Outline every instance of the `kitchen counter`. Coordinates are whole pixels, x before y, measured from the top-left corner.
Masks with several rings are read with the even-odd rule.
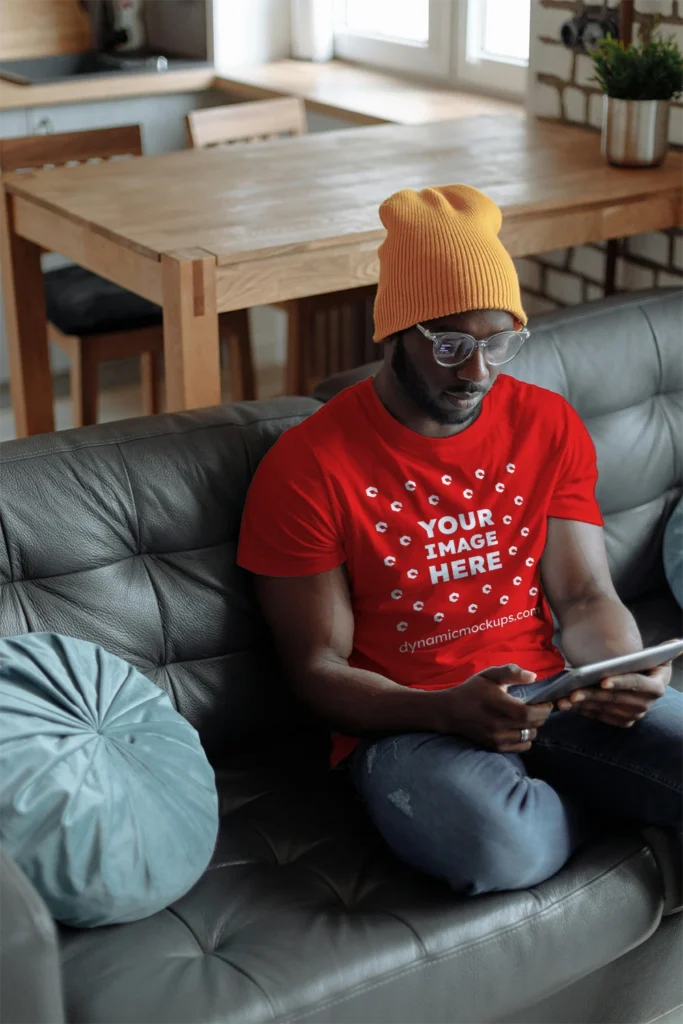
[[[0,110],[6,110],[105,100],[186,92],[202,91],[213,87],[216,76],[212,66],[162,72],[123,72],[119,75],[108,75],[66,79],[60,82],[31,85],[21,85],[0,78]]]
[[[246,100],[291,95],[304,99],[308,110],[343,118],[358,125],[366,125],[387,123],[416,124],[484,115],[524,116],[525,110],[521,103],[459,91],[452,88],[412,81],[395,74],[351,64],[338,60],[322,63],[285,59],[257,66],[237,69],[216,80],[213,87],[230,93],[235,98]]]
[[[282,59],[268,64],[241,69],[218,77],[211,67],[154,73],[123,73],[119,76],[78,78],[42,85],[21,85],[0,79],[0,111],[5,110],[208,90],[212,89],[226,93],[226,102],[294,95],[304,100],[309,111],[339,117],[358,125],[390,123],[422,123],[481,115],[504,114],[521,117],[525,111],[521,104],[409,81],[392,74],[360,67],[335,60],[324,64]]]

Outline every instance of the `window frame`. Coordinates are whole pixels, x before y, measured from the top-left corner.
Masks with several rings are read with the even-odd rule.
[[[345,0],[335,0],[334,56],[339,59],[416,78],[426,78],[455,88],[462,87],[470,91],[522,101],[527,97],[528,64],[485,57],[467,58],[479,49],[486,0],[429,0],[429,43],[423,45],[371,35],[354,34],[343,29]]]
[[[483,56],[472,57],[471,54],[480,51],[480,42],[483,30],[485,0],[466,0],[466,3],[460,3],[456,0],[454,24],[452,32],[454,83],[472,86],[480,91],[521,99],[526,97],[528,82],[528,63]]]
[[[440,79],[449,78],[451,67],[451,49],[453,4],[444,0],[429,0],[429,42],[425,44],[413,43],[381,36],[354,34],[343,29],[345,0],[336,0],[334,42],[335,57],[357,63],[414,76]]]

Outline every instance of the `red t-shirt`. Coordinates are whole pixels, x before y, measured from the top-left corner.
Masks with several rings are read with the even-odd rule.
[[[426,689],[451,686],[492,665],[514,662],[542,677],[563,669],[564,660],[552,642],[553,619],[541,589],[539,566],[550,516],[603,525],[594,494],[597,472],[594,446],[579,416],[560,395],[501,374],[485,399],[478,419],[460,434],[444,439],[427,438],[401,425],[383,406],[370,379],[345,390],[302,423],[284,433],[259,465],[246,500],[238,554],[239,565],[257,574],[281,577],[312,575],[346,564],[355,623],[351,666],[375,671],[402,685]],[[335,735],[333,764],[350,752],[357,740]]]

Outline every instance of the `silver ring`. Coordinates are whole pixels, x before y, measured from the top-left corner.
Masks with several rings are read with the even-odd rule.
[[[527,728],[523,728],[520,732],[520,742],[524,743],[528,742],[531,738],[531,730]]]

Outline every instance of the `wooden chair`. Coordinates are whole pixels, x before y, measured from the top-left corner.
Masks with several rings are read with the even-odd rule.
[[[163,339],[160,307],[76,265],[45,272],[46,300],[49,338],[69,356],[71,363],[70,386],[75,426],[96,423],[97,417],[99,363],[106,361],[135,357],[140,359],[143,406],[146,413],[159,412],[162,404],[161,390]],[[5,173],[31,170],[142,155],[140,126],[129,125],[114,128],[0,139],[0,172]]]
[[[363,361],[361,354],[365,349],[365,336],[356,335],[359,325],[367,323],[366,308],[368,302],[374,299],[376,288],[371,286],[273,304],[287,313],[287,350],[286,391],[290,394],[308,394],[320,380],[333,373],[360,365]],[[186,119],[190,145],[195,148],[215,148],[274,139],[285,136],[300,136],[307,132],[306,112],[304,102],[294,96],[279,99],[240,103],[192,111]],[[248,343],[239,349],[239,358],[246,365],[253,366],[252,346]]]
[[[186,120],[191,148],[205,148],[271,139],[283,136],[299,136],[307,133],[305,104],[294,96],[279,99],[240,103],[194,110],[188,114]]]

